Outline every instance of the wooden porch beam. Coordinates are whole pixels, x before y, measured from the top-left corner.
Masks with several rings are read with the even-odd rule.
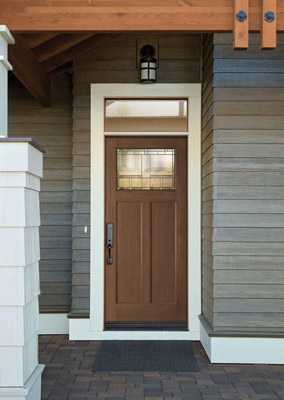
[[[261,49],[275,49],[276,47],[276,0],[262,0],[262,4],[261,23],[262,23],[261,30]]]
[[[50,80],[52,80],[62,75],[63,74],[67,73],[71,67],[71,65],[67,64],[66,64],[48,73],[48,76]]]
[[[234,11],[234,0],[195,0],[185,1],[169,0],[165,1],[159,0],[152,0],[147,6],[139,0],[120,0],[108,2],[92,2],[88,8],[84,1],[84,6],[80,6],[80,0],[76,1],[76,6],[72,6],[72,3],[66,1],[66,6],[46,6],[45,2],[38,0],[36,7],[33,2],[22,0],[0,0],[0,20],[2,24],[6,24],[8,28],[14,32],[46,32],[50,31],[67,32],[81,31],[106,32],[128,32],[132,31],[173,32],[232,32],[234,25],[233,15]],[[250,7],[249,12],[250,16],[249,31],[261,31],[261,26],[262,0],[250,0]],[[284,31],[284,5],[282,0],[278,7],[278,14],[277,31]]]
[[[12,65],[14,74],[34,97],[42,106],[50,106],[50,88],[51,86],[50,81],[36,57],[23,38],[21,34],[14,34],[15,41],[15,45],[9,46],[8,57],[9,61]]]
[[[61,34],[52,39],[47,41],[36,47],[33,50],[39,62],[43,62],[64,51],[85,40],[94,35],[94,32],[82,32],[84,33],[65,34]]]
[[[40,45],[45,42],[50,40],[58,35],[56,32],[47,32],[45,33],[32,33],[30,34],[26,33],[23,37],[27,44],[30,48],[33,48]]]
[[[247,50],[249,43],[249,0],[235,0],[234,24],[233,35],[233,48],[236,50]]]
[[[71,61],[75,58],[79,57],[95,48],[100,46],[104,44],[118,36],[117,34],[97,34],[86,40],[80,43],[53,57],[42,63],[42,65],[45,71],[48,72],[52,71],[58,68]]]

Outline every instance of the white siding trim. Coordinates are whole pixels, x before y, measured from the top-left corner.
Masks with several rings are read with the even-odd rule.
[[[43,314],[39,314],[39,335],[43,335],[69,334],[68,314],[66,313],[45,313],[47,314],[41,313]]]
[[[244,337],[215,337],[209,336],[201,322],[200,325],[200,339],[203,346],[211,363],[222,363],[245,364],[284,364],[284,338]]]

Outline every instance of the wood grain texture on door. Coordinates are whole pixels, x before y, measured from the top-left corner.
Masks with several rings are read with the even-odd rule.
[[[106,209],[105,221],[114,223],[113,247],[112,251],[113,265],[107,265],[108,250],[105,253],[105,323],[127,322],[131,323],[178,322],[187,322],[187,138],[181,137],[106,137],[106,178],[105,187]],[[117,190],[117,149],[175,149],[175,186],[173,190]]]

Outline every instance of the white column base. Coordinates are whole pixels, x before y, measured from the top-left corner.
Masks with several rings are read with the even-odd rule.
[[[45,366],[39,364],[29,379],[23,387],[0,387],[0,399],[11,400],[39,400],[41,397],[41,376]]]
[[[213,363],[252,364],[284,364],[284,337],[262,337],[240,336],[210,336],[201,321],[200,326],[200,339],[209,359]]]

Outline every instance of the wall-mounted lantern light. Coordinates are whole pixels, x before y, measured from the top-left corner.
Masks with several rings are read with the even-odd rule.
[[[156,52],[154,47],[150,45],[146,45],[141,48],[140,53],[140,59],[141,79],[141,83],[155,83],[156,81],[156,65],[157,61],[156,56]]]

